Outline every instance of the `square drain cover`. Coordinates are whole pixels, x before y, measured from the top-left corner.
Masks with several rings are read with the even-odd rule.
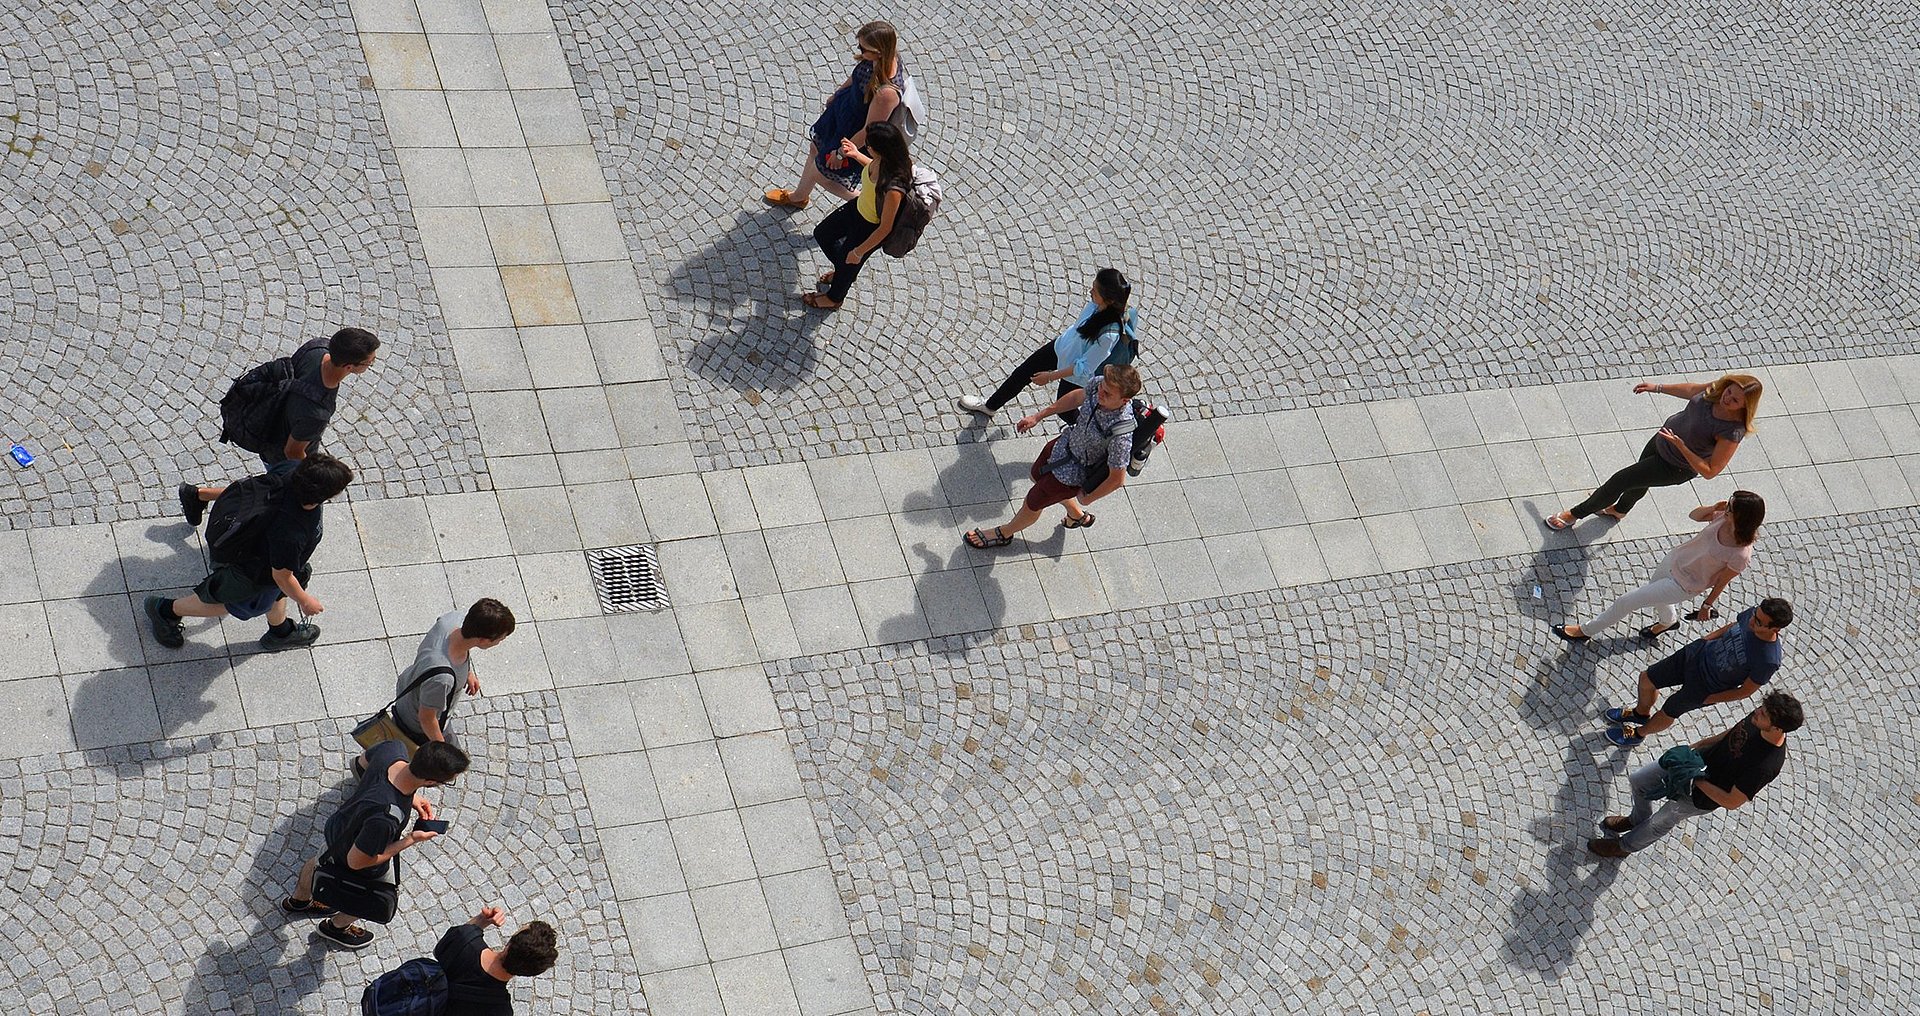
[[[656,610],[670,606],[654,549],[647,546],[629,546],[590,550],[585,553],[603,613],[611,613]]]

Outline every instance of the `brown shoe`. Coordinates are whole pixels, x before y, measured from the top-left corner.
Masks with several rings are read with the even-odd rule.
[[[765,190],[763,197],[767,203],[775,206],[798,210],[802,210],[810,206],[810,200],[795,200],[792,190],[781,188]]]
[[[1631,830],[1632,826],[1626,816],[1608,816],[1600,822],[1602,829],[1619,834],[1623,834]]]
[[[1597,838],[1588,840],[1588,849],[1591,853],[1601,857],[1618,859],[1627,857],[1628,853],[1625,849],[1617,840],[1605,838]]]

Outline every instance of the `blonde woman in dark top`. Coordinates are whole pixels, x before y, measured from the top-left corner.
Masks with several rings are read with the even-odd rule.
[[[1744,437],[1753,431],[1763,384],[1752,375],[1728,374],[1710,383],[1635,384],[1634,393],[1657,393],[1685,399],[1688,404],[1669,418],[1645,447],[1639,460],[1614,474],[1579,505],[1544,518],[1546,526],[1563,531],[1581,519],[1597,513],[1622,520],[1650,487],[1676,485],[1696,478],[1714,479],[1726,468]]]

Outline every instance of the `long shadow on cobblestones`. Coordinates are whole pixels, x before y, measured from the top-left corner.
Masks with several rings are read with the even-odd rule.
[[[1537,637],[1537,651],[1527,654],[1533,662],[1519,709],[1522,718],[1537,729],[1571,734],[1592,730],[1599,692],[1599,666],[1612,652],[1627,646],[1621,639],[1605,638],[1581,644],[1565,644],[1549,633],[1548,626],[1578,621],[1570,612],[1588,578],[1591,567],[1589,544],[1605,532],[1600,526],[1588,526],[1584,540],[1580,529],[1555,535],[1516,576],[1511,592],[1517,615],[1526,619],[1524,641]]]
[[[705,336],[686,350],[685,368],[718,386],[740,392],[789,390],[813,374],[820,358],[812,337],[824,315],[801,307],[796,294],[812,288],[813,276],[802,253],[812,244],[807,234],[795,228],[796,219],[781,211],[741,212],[723,234],[692,257],[672,268],[666,289],[693,316],[689,333]]]
[[[279,899],[290,892],[303,862],[320,849],[320,828],[353,789],[344,772],[339,783],[302,807],[267,833],[239,890],[249,896],[232,902],[232,938],[209,941],[184,992],[184,1013],[270,1014],[297,1011],[303,998],[315,992],[329,976],[341,976],[341,970],[329,972],[327,959],[332,947],[312,938],[314,921],[289,919],[277,908]],[[305,950],[283,964],[288,941],[297,938],[307,943]],[[248,917],[252,924],[242,932],[239,924]]]
[[[1590,823],[1604,815],[1610,787],[1624,769],[1626,760],[1596,735],[1575,740],[1563,756],[1563,780],[1555,799],[1554,811],[1535,820],[1534,837],[1550,845],[1543,886],[1526,885],[1514,898],[1510,927],[1502,943],[1501,956],[1507,963],[1557,979],[1569,968],[1580,943],[1590,930],[1598,904],[1620,872],[1620,863],[1596,859],[1586,852],[1584,843]]]

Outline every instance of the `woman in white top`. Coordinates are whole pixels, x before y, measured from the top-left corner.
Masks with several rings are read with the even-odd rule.
[[[1765,514],[1764,499],[1752,492],[1738,489],[1725,501],[1698,507],[1689,514],[1693,520],[1709,523],[1703,530],[1668,554],[1657,577],[1612,603],[1596,617],[1583,624],[1551,627],[1556,636],[1568,642],[1583,642],[1614,624],[1630,612],[1645,607],[1658,607],[1659,623],[1642,628],[1639,636],[1652,640],[1678,623],[1677,605],[1703,591],[1709,591],[1700,608],[1691,616],[1700,621],[1713,616],[1713,606],[1731,580],[1746,569],[1751,561],[1754,541]]]

